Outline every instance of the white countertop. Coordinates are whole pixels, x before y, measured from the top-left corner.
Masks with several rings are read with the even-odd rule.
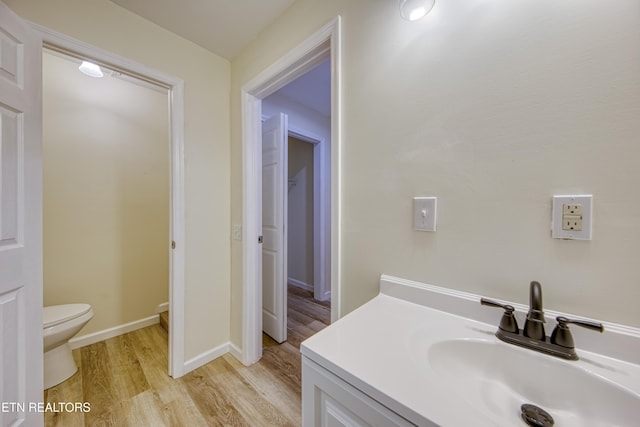
[[[488,324],[455,315],[381,292],[377,297],[302,343],[301,350],[303,356],[317,363],[345,380],[355,387],[416,425],[464,426],[468,425],[483,426],[505,425],[503,416],[464,401],[442,373],[433,370],[428,360],[428,352],[431,345],[436,342],[455,339],[483,340],[497,343],[519,351],[532,352],[500,341],[494,336],[498,325]],[[581,361],[557,361],[578,366],[617,383],[640,396],[640,366],[578,349]]]

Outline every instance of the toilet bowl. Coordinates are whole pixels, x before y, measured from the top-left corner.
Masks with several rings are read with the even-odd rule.
[[[77,370],[68,341],[84,327],[94,314],[89,304],[66,304],[44,307],[43,312],[43,333],[44,355],[44,390],[52,387],[64,381],[73,375]]]

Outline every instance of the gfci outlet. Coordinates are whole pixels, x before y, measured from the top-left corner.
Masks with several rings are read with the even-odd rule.
[[[592,226],[592,195],[565,195],[553,197],[552,224],[552,238],[575,240],[591,240]]]
[[[436,231],[436,213],[437,197],[413,197],[413,229],[417,231]]]

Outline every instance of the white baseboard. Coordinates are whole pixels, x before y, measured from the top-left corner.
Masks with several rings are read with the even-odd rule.
[[[237,346],[233,343],[229,342],[229,350],[230,354],[240,362],[242,363],[242,350]]]
[[[166,302],[158,305],[156,309],[156,313],[161,313],[169,310],[169,304],[170,303]]]
[[[99,342],[111,338],[139,329],[159,323],[159,315],[154,315],[149,317],[113,327],[103,330],[73,338],[69,342],[71,349],[75,349]]]
[[[329,290],[330,291],[326,291],[320,300],[321,301],[330,301],[331,299],[331,291]]]
[[[189,360],[184,363],[184,375],[214,360],[230,351],[230,343],[227,342],[219,346],[205,352]]]
[[[302,281],[292,278],[288,277],[288,283],[292,285],[306,290],[311,292],[315,291],[313,285],[308,284]]]

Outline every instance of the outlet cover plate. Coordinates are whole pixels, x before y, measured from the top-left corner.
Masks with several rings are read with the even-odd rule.
[[[558,195],[553,197],[552,222],[551,230],[552,230],[552,238],[572,240],[592,240],[592,195]],[[581,229],[565,229],[568,227],[563,227],[565,216],[573,220],[577,216],[581,217]]]
[[[436,213],[437,197],[413,197],[413,229],[417,231],[436,231]]]

